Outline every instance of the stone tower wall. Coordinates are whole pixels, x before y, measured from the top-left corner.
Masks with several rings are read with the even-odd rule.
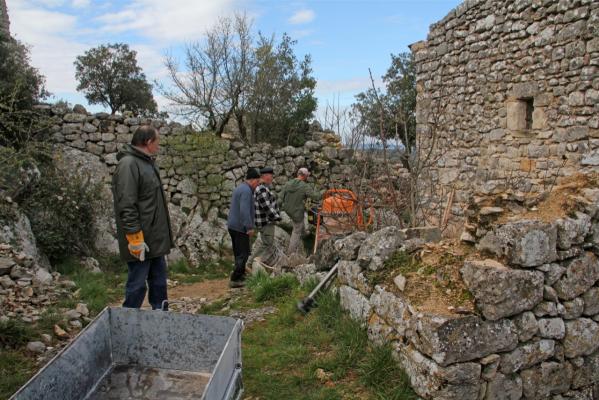
[[[544,191],[563,176],[599,170],[599,2],[588,0],[555,1],[527,0],[471,0],[463,3],[431,28],[427,40],[413,44],[411,48],[416,60],[418,104],[417,109],[417,129],[426,144],[433,137],[438,138],[430,180],[434,189],[433,205],[444,205],[449,191],[455,189],[452,213],[459,216],[469,197],[480,194],[497,194],[505,192],[535,193]]]

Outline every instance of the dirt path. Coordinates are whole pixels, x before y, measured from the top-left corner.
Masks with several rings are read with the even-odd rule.
[[[168,288],[168,296],[170,300],[180,300],[184,298],[191,299],[192,302],[204,298],[206,302],[210,302],[228,296],[230,291],[228,286],[229,280],[227,279],[218,279],[216,280],[207,280],[191,284],[180,284],[173,288]],[[142,308],[150,308],[146,293],[146,297],[142,306]],[[111,305],[115,306],[120,306],[122,303],[123,299],[122,299]]]

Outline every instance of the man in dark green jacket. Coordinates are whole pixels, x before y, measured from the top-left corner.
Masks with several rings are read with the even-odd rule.
[[[295,253],[299,253],[301,246],[301,241],[304,230],[304,222],[305,202],[308,198],[316,201],[320,200],[320,193],[314,189],[314,187],[306,182],[310,174],[307,168],[300,168],[296,178],[287,182],[282,189],[280,197],[282,202],[282,208],[289,216],[293,223],[293,229],[288,249],[288,255]]]
[[[167,274],[165,257],[174,245],[167,204],[158,169],[153,160],[159,149],[159,135],[156,129],[150,126],[141,126],[134,134],[130,145],[125,145],[117,155],[118,164],[112,180],[112,188],[119,246],[121,258],[128,263],[128,276],[123,307],[138,308],[142,305],[146,292],[146,280],[149,288],[148,299],[153,309],[159,309],[167,298]]]

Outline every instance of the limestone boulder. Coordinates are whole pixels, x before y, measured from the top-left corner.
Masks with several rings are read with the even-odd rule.
[[[582,255],[574,259],[566,264],[566,270],[564,274],[554,285],[560,299],[567,300],[571,300],[587,291],[590,288],[599,280],[599,262],[594,254],[587,252]]]
[[[565,322],[565,327],[566,333],[563,342],[565,357],[572,358],[592,354],[599,346],[599,324],[590,319],[583,318]]]
[[[37,245],[36,239],[31,228],[29,218],[18,207],[15,210],[16,215],[14,220],[0,226],[0,243],[9,243],[13,244],[14,248],[23,253],[33,258],[35,263],[47,269],[50,269],[50,263],[47,257]]]
[[[214,221],[204,220],[199,212],[196,211],[190,218],[189,221],[181,232],[176,243],[187,259],[192,265],[196,266],[208,261],[215,261],[223,255],[224,251],[230,249],[231,245],[225,219],[218,219]]]
[[[572,365],[567,362],[562,363],[554,362],[544,362],[537,366],[523,371],[521,375],[523,386],[523,392],[526,399],[544,399],[548,398],[552,395],[563,393],[569,389],[572,381],[573,373]]]
[[[370,235],[364,242],[360,248],[357,259],[361,266],[366,267],[371,270],[377,270],[381,268],[386,260],[397,250],[406,239],[406,235],[405,232],[396,227],[386,227]]]
[[[347,310],[352,318],[365,324],[368,320],[371,312],[371,306],[369,300],[360,292],[346,285],[342,285],[339,289],[340,302],[342,307]]]
[[[438,363],[443,366],[458,362],[464,362],[480,358],[498,352],[504,352],[514,350],[518,343],[518,337],[515,325],[511,320],[503,319],[496,321],[486,321],[477,316],[449,317],[427,314],[417,316],[417,335],[413,338],[413,342],[420,351],[429,356]]]
[[[339,259],[344,260],[355,260],[358,256],[358,254],[360,247],[366,238],[367,236],[366,232],[359,231],[351,234],[343,238],[336,240],[334,244],[335,249],[338,253]]]
[[[544,276],[542,272],[536,271],[519,270],[505,267],[502,263],[492,260],[466,261],[461,270],[462,276],[466,285],[475,298],[478,307],[486,318],[490,320],[495,320],[533,309],[543,298],[543,290]]]
[[[90,183],[101,185],[100,200],[101,206],[96,211],[94,227],[98,235],[96,242],[96,246],[97,250],[114,254],[118,253],[118,242],[116,238],[116,226],[114,218],[114,214],[112,194],[109,186],[111,177],[111,174],[106,164],[96,155],[63,145],[56,145],[54,156],[56,166],[69,176],[83,176],[89,179]]]
[[[487,233],[476,246],[479,251],[490,253],[498,257],[506,257],[509,262],[524,267],[531,267],[553,262],[557,259],[556,243],[557,239],[557,230],[555,225],[539,221],[529,220],[522,220],[520,221],[507,223]]]
[[[441,366],[421,353],[412,346],[401,346],[397,351],[400,364],[410,378],[410,382],[412,387],[417,394],[423,398],[430,399],[455,400],[477,400],[481,389],[481,365],[473,362],[461,363],[445,367]]]

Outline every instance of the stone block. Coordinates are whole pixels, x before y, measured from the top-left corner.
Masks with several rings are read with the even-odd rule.
[[[565,319],[575,319],[581,316],[584,310],[584,306],[585,306],[584,302],[582,298],[576,298],[571,301],[566,301],[562,303],[563,309],[559,316]]]
[[[511,269],[496,261],[490,260],[483,261],[466,261],[464,265],[460,271],[466,285],[475,298],[477,306],[481,309],[483,315],[490,320],[495,320],[520,313],[520,312],[530,310],[543,299],[543,290],[544,276],[542,272]]]
[[[368,321],[371,311],[371,307],[368,299],[358,291],[348,286],[342,285],[339,289],[339,291],[341,306],[348,311],[351,317],[355,320],[364,323]]]
[[[398,336],[397,332],[375,313],[372,313],[368,322],[367,331],[368,339],[376,345],[380,346],[391,342],[396,339],[402,339]]]
[[[502,354],[500,364],[500,371],[505,374],[511,374],[521,370],[526,369],[547,360],[553,356],[555,352],[555,342],[552,340],[535,340],[535,341],[521,345],[511,352]]]
[[[526,342],[535,336],[538,331],[538,324],[535,316],[533,312],[528,311],[517,316],[512,320],[515,324],[517,334],[520,342]]]
[[[500,226],[494,230],[487,233],[479,243],[476,248],[483,252],[488,252],[499,257],[506,257],[509,262],[518,265],[525,267],[530,267],[537,266],[555,261],[557,257],[556,247],[557,233],[556,227],[552,224],[531,220],[522,220],[515,222],[510,222]]]
[[[538,320],[539,328],[539,336],[543,338],[550,339],[560,339],[564,338],[565,334],[565,326],[564,321],[560,318],[545,318]]]
[[[591,319],[585,318],[579,318],[579,319],[565,322],[566,334],[563,341],[564,349],[564,353],[566,357],[571,358],[592,354],[599,346],[599,325]]]
[[[64,115],[63,120],[68,123],[82,123],[86,121],[87,117],[85,114],[73,113],[68,113]]]
[[[429,356],[438,363],[443,366],[458,362],[464,362],[480,358],[498,352],[511,351],[518,345],[518,338],[515,325],[511,320],[504,319],[497,321],[485,321],[476,316],[470,316],[453,318],[429,314],[419,315],[416,324],[417,336],[411,339],[418,349]]]
[[[386,323],[392,327],[402,336],[410,336],[414,333],[410,331],[412,327],[412,313],[409,304],[403,299],[386,290],[381,286],[377,285],[374,290],[370,298],[370,304],[374,312],[380,316]]]
[[[411,346],[401,346],[398,352],[398,356],[400,364],[410,378],[411,385],[417,394],[423,398],[447,400],[477,400],[481,389],[480,374],[481,376],[481,368],[480,364],[471,362],[456,364],[446,367],[442,367],[422,354]]]
[[[572,365],[567,362],[563,363],[553,362],[543,362],[541,365],[524,371],[520,375],[522,379],[524,396],[528,399],[544,399],[548,398],[552,395],[566,392],[570,387],[573,375]]]
[[[594,254],[587,252],[581,256],[566,263],[566,269],[565,274],[553,285],[560,299],[567,300],[571,300],[587,291],[591,287],[599,280],[599,262]]]

